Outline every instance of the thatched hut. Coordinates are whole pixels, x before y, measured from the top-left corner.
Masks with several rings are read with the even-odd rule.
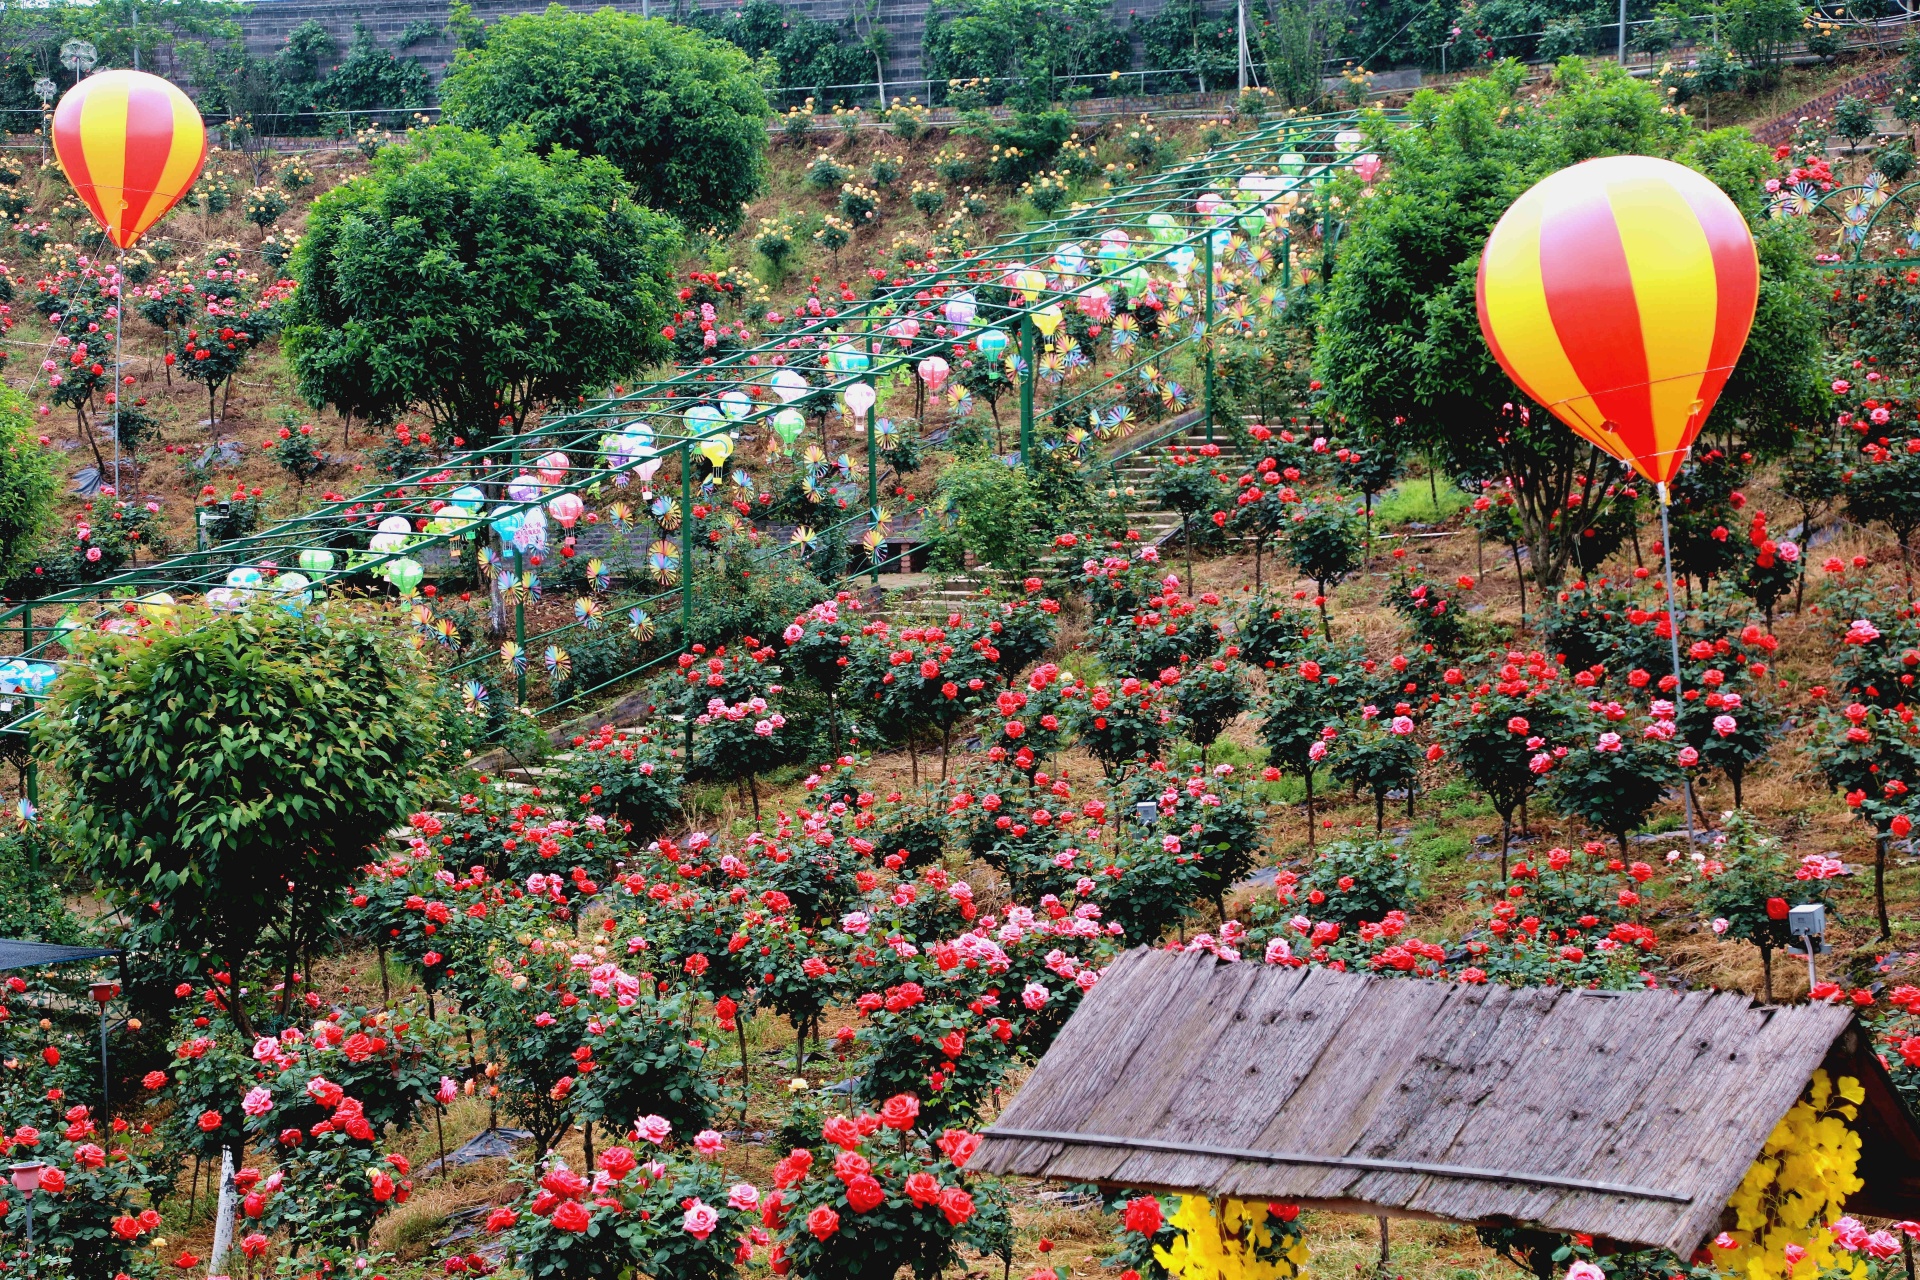
[[[1920,1135],[1850,1007],[1758,1005],[1737,993],[1518,989],[1270,966],[1141,949],[1121,957],[1087,996],[1024,1087],[986,1134],[973,1166],[984,1172],[1302,1204],[1345,1212],[1588,1234],[1619,1247],[1666,1248],[1685,1258],[1725,1227],[1724,1208],[1771,1133],[1819,1068],[1860,1080],[1867,1092],[1857,1120],[1864,1187],[1847,1204],[1851,1212],[1895,1218],[1920,1218]]]

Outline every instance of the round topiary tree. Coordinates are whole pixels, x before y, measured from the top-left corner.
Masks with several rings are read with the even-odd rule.
[[[425,717],[424,686],[415,658],[387,629],[363,623],[342,608],[310,608],[302,615],[264,607],[244,614],[192,618],[176,633],[169,618],[138,639],[77,633],[69,639],[75,658],[57,685],[39,739],[69,785],[56,813],[71,828],[82,863],[153,945],[176,947],[229,973],[237,992],[264,952],[296,956],[303,944],[323,936],[338,899],[384,834],[408,812],[426,739],[415,730]],[[250,1040],[254,1030],[245,999],[229,1006],[236,1028]]]
[[[745,204],[758,194],[765,180],[765,119],[772,113],[752,61],[739,47],[690,28],[605,9],[586,15],[555,7],[488,25],[485,45],[457,61],[442,86],[446,122],[502,136],[519,128],[543,154],[560,147],[584,156],[605,156],[625,174],[642,203],[673,215],[688,229],[737,227]]]

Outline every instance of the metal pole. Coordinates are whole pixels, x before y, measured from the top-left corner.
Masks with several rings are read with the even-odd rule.
[[[690,442],[683,442],[680,447],[681,493],[681,536],[680,540],[682,587],[681,599],[682,631],[681,643],[683,648],[690,647],[693,618],[692,507],[691,452]]]
[[[106,1129],[111,1133],[110,1088],[108,1070],[108,1026],[107,1005],[102,1004],[100,1022],[102,1082],[102,1114]]]
[[[1627,20],[1627,9],[1626,0],[1619,0],[1618,13],[1618,61],[1623,67],[1627,62],[1626,44]]]
[[[1034,380],[1034,326],[1030,315],[1023,312],[1020,329],[1020,352],[1022,365],[1019,390],[1020,436],[1020,455],[1022,466],[1032,469],[1031,447],[1032,443]]]
[[[1246,31],[1246,0],[1237,0],[1236,11],[1237,28],[1238,80],[1238,89],[1241,94],[1245,93],[1248,87],[1248,62],[1249,56]]]
[[[880,523],[879,497],[877,491],[877,457],[875,423],[877,412],[877,387],[876,402],[868,408],[866,415],[866,450],[869,528],[874,534],[869,554],[871,584],[877,587],[879,582],[881,552],[884,545],[878,535]],[[868,372],[864,380],[868,386],[873,387],[875,382],[870,359]]]
[[[1809,987],[1810,993],[1817,982],[1817,976],[1815,960],[1815,944],[1813,934],[1804,935],[1809,975]]]
[[[122,338],[124,303],[123,274],[125,251],[121,250],[117,265],[114,285],[115,307],[115,355],[113,364],[114,398],[113,432],[114,438],[114,477],[115,501],[119,502],[121,493],[121,421],[120,406],[122,395]]]
[[[25,797],[30,808],[38,812],[37,762],[29,751],[24,772],[24,785]],[[22,609],[23,659],[33,648],[33,607],[29,604]],[[37,879],[40,869],[40,841],[36,838],[30,842],[31,854],[31,869]]]
[[[1671,538],[1668,511],[1670,496],[1667,484],[1660,481],[1656,486],[1660,509],[1662,532],[1662,549],[1673,671],[1675,685],[1672,694],[1676,723],[1683,703],[1683,692],[1679,643],[1680,617],[1675,595],[1671,557]],[[1693,847],[1695,827],[1690,788],[1683,782],[1681,789],[1686,815],[1689,850]]]
[[[527,677],[526,670],[528,659],[525,649],[525,600],[530,589],[525,574],[523,549],[516,543],[514,550],[514,618],[515,641],[519,654],[519,664],[516,679],[517,701],[524,705],[527,695]]]
[[[1205,426],[1205,438],[1209,444],[1213,440],[1215,386],[1213,352],[1213,329],[1215,317],[1214,256],[1214,237],[1212,229],[1207,229],[1203,241],[1203,316],[1204,322],[1202,338],[1203,382],[1203,411]]]

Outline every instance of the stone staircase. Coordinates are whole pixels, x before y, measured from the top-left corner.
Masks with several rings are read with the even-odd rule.
[[[1099,490],[1117,492],[1126,505],[1129,527],[1141,533],[1142,543],[1163,547],[1179,538],[1180,516],[1156,505],[1152,496],[1153,479],[1168,449],[1178,447],[1198,450],[1208,442],[1205,425],[1196,420],[1179,433],[1151,446],[1093,466],[1090,482]],[[875,602],[876,611],[895,616],[925,616],[950,612],[977,598],[983,589],[996,584],[999,576],[988,566],[970,566],[966,571],[893,586],[883,583],[881,598]],[[1246,449],[1230,440],[1224,427],[1215,426],[1213,443],[1220,449],[1211,466],[1232,477],[1256,461]],[[1079,553],[1056,549],[1043,558],[1039,575],[1050,582],[1062,582],[1077,569],[1083,557]]]

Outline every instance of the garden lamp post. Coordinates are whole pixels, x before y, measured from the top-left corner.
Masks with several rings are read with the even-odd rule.
[[[98,63],[98,53],[96,47],[88,41],[77,39],[70,39],[63,44],[60,51],[60,62],[74,73],[75,84]]]
[[[1824,940],[1824,906],[1818,903],[1792,906],[1788,916],[1788,931],[1790,936],[1801,941],[1804,946],[1808,967],[1810,992],[1817,982],[1815,959],[1816,954],[1830,950]]]
[[[42,107],[41,129],[41,156],[43,163],[46,159],[48,139],[50,132],[50,117],[48,113],[52,100],[58,91],[58,86],[51,78],[43,76],[36,79],[32,87],[35,94],[39,97]]]
[[[44,1161],[31,1160],[12,1164],[9,1169],[10,1178],[15,1189],[23,1195],[26,1211],[26,1240],[30,1270],[32,1265],[33,1249],[32,1239],[34,1195],[40,1186],[42,1175],[46,1167]]]
[[[101,1076],[102,1086],[102,1115],[105,1123],[111,1126],[108,1062],[108,1005],[119,993],[119,984],[111,981],[99,981],[91,984],[89,990],[94,1001],[99,1005],[100,1013]]]

